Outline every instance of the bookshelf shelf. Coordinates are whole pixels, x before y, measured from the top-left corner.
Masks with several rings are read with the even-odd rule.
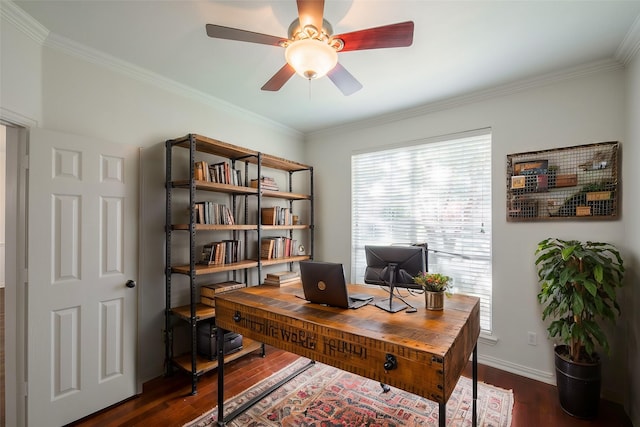
[[[222,274],[227,282],[231,273],[234,282],[241,277],[245,287],[261,284],[263,277],[263,269],[271,266],[288,264],[287,271],[297,262],[313,258],[313,167],[196,134],[190,134],[166,141],[166,205],[165,344],[167,375],[175,367],[191,373],[192,394],[197,393],[197,376],[217,367],[217,361],[211,361],[197,354],[199,336],[196,332],[199,321],[215,321],[214,296],[204,293],[203,280],[220,280],[216,276]],[[288,205],[282,209],[289,215],[286,225],[260,225],[263,202],[268,199],[271,205],[281,203]],[[259,259],[262,239],[281,239],[288,243],[286,257]],[[188,339],[189,351],[179,350],[174,357],[175,333],[183,333],[184,328],[174,328],[179,322],[188,323],[191,333]],[[245,339],[241,350],[224,357],[227,362],[264,347],[259,343]],[[308,254],[296,255],[299,237],[310,249]],[[297,217],[302,211],[309,214],[305,224],[298,224],[293,215],[295,206]],[[279,174],[280,182],[286,179],[285,192],[281,190],[273,177],[266,177],[272,172]],[[297,172],[308,173],[308,183],[297,178],[294,185],[293,176],[299,177]],[[174,234],[184,236],[186,231],[189,245],[185,247],[184,237],[174,243]],[[204,253],[209,255],[215,264],[201,263]],[[184,279],[174,282],[173,275],[188,276],[186,290]],[[180,255],[180,263],[173,263],[174,251]],[[182,220],[173,222],[174,215]],[[298,192],[299,187],[309,192]],[[189,253],[185,264],[185,251]],[[174,177],[174,167],[179,173]],[[185,220],[185,209],[189,216]],[[295,204],[301,202],[307,206]]]
[[[262,229],[266,231],[267,230],[300,230],[309,229],[311,225],[262,225]]]
[[[263,349],[262,344],[256,341],[244,338],[243,343],[243,348],[239,351],[229,354],[225,356],[225,363],[228,363],[252,352]],[[195,374],[199,376],[218,367],[218,363],[217,360],[209,360],[196,354]],[[192,358],[190,352],[179,356],[175,357],[173,361],[175,365],[185,371],[190,372],[194,371],[192,364]]]
[[[276,198],[280,199],[297,200],[311,200],[311,195],[306,194],[292,193],[281,191],[275,191],[263,190],[262,197]]]
[[[195,231],[244,231],[257,230],[258,226],[254,224],[237,224],[233,225],[221,224],[194,224]],[[170,227],[176,231],[189,231],[190,224],[174,224]]]
[[[248,260],[244,260],[239,262],[219,265],[214,265],[196,264],[193,271],[196,276],[239,270],[243,269],[256,268],[258,265],[257,261]],[[172,273],[190,275],[192,272],[190,265],[180,265],[176,266],[172,266]]]
[[[205,305],[200,303],[196,303],[195,308],[196,318],[198,321],[213,318],[215,317],[215,308],[210,306]],[[189,321],[191,317],[191,304],[177,307],[171,309],[172,314],[181,318],[184,320]]]
[[[255,188],[239,186],[228,184],[194,180],[196,190],[201,191],[208,191],[240,195],[242,194],[253,195],[258,195],[258,190]],[[181,180],[179,181],[175,181],[170,184],[173,188],[189,190],[191,183],[189,180]]]
[[[311,259],[309,255],[300,255],[298,256],[287,257],[279,258],[265,259],[261,259],[262,266],[267,266],[274,265],[283,264],[302,261]]]

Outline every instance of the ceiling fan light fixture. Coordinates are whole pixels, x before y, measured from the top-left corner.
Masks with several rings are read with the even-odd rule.
[[[324,76],[336,66],[338,59],[337,51],[326,42],[311,38],[307,38],[293,41],[286,47],[285,56],[287,63],[295,70],[297,74],[309,80],[319,78]]]

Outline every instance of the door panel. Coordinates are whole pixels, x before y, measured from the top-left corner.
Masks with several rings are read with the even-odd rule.
[[[29,173],[28,302],[28,424],[34,426],[64,425],[132,396],[136,390],[136,329],[137,289],[126,287],[127,280],[137,281],[138,241],[138,151],[136,147],[93,140],[88,138],[32,128],[30,135]]]

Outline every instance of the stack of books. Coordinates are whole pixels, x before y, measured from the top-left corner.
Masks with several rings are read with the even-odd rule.
[[[282,272],[268,273],[264,281],[264,285],[274,286],[278,287],[296,285],[301,283],[300,277],[297,272],[289,271],[280,271]]]
[[[270,177],[262,176],[260,180],[260,185],[261,189],[265,190],[269,190],[278,191],[279,189],[278,185],[277,184],[274,179]],[[258,180],[253,178],[250,182],[250,187],[254,188],[258,188]]]
[[[217,284],[204,285],[200,287],[200,302],[205,305],[215,307],[215,295],[231,291],[237,289],[247,287],[244,283],[233,281],[225,281],[227,282],[215,283]]]

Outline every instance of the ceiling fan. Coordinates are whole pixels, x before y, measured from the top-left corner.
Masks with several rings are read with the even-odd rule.
[[[404,47],[412,45],[413,37],[414,23],[410,21],[355,31],[338,35],[332,35],[333,30],[328,21],[323,18],[324,0],[297,0],[298,18],[293,21],[288,30],[288,38],[280,37],[212,24],[205,25],[208,37],[284,47],[286,63],[261,89],[267,91],[278,91],[296,73],[309,80],[326,76],[347,96],[356,92],[362,88],[362,84],[337,61],[337,52],[384,48]]]

